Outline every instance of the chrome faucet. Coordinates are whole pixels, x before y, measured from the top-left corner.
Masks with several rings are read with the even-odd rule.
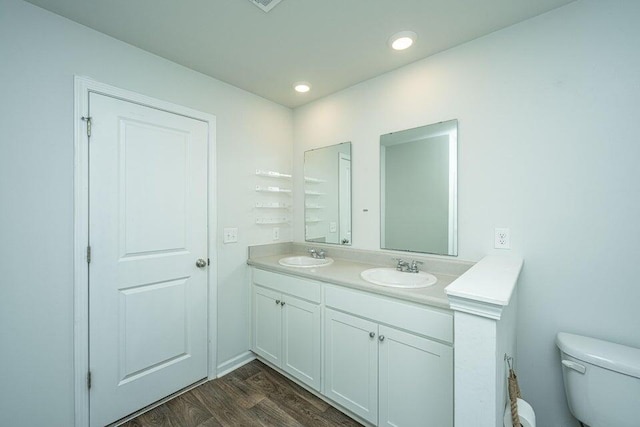
[[[325,259],[326,253],[326,251],[322,249],[318,249],[312,248],[308,250],[308,251],[313,258],[318,259]]]
[[[422,265],[424,263],[421,261],[412,260],[412,262],[410,266],[408,271],[412,273],[418,273],[419,271],[419,269],[418,264]]]
[[[423,263],[422,261],[412,260],[410,264],[402,259],[398,258],[394,258],[395,261],[397,261],[396,269],[399,271],[413,273],[417,273],[420,271],[418,265]]]
[[[395,261],[397,261],[396,269],[399,271],[408,271],[410,267],[409,263],[399,258],[394,258]]]

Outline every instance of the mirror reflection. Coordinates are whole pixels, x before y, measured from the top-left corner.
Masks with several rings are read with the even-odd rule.
[[[305,193],[305,240],[309,242],[351,245],[351,142],[347,142],[339,144],[307,151],[304,155]]]
[[[383,135],[380,139],[381,177],[381,248],[387,249],[446,255],[457,255],[457,119]]]

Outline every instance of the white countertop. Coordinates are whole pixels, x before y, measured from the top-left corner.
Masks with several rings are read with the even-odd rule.
[[[362,263],[333,257],[334,263],[327,266],[308,268],[287,267],[281,265],[277,262],[282,258],[297,254],[281,254],[247,259],[248,264],[255,267],[276,272],[297,276],[338,285],[421,304],[449,309],[449,302],[444,289],[459,277],[455,276],[426,271],[434,275],[438,280],[436,284],[427,288],[409,289],[396,288],[377,285],[367,282],[360,277],[360,273],[369,268],[386,266]]]
[[[476,264],[464,274],[453,284],[446,289],[446,294],[453,297],[463,298],[468,300],[491,304],[498,306],[508,306],[517,282],[518,278],[523,265],[523,259],[518,257],[506,255],[489,255]]]

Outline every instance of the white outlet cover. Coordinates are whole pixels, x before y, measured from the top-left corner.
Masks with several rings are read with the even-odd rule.
[[[278,227],[274,227],[276,228],[273,228],[273,240],[276,241],[280,239],[280,229]]]
[[[497,249],[510,249],[510,232],[509,228],[495,228],[494,235],[494,247]]]

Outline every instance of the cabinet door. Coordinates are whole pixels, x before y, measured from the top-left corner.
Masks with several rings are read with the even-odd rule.
[[[325,395],[339,404],[373,424],[377,424],[378,414],[378,344],[377,335],[378,327],[376,323],[329,309],[325,309]]]
[[[265,288],[253,285],[253,343],[252,348],[255,353],[277,366],[281,366],[282,340],[282,321],[281,294]]]
[[[379,326],[380,342],[379,343],[379,391],[380,419],[379,426],[408,427],[413,426],[430,427],[442,427],[453,426],[453,348],[409,333],[385,326]]]
[[[320,387],[321,355],[321,327],[320,306],[283,293],[283,326],[283,347],[282,368],[297,379],[319,391]]]

